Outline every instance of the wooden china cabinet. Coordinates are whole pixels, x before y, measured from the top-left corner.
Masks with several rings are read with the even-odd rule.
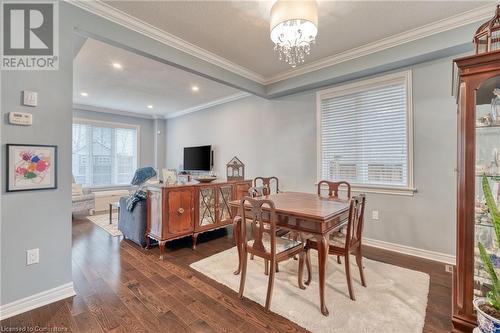
[[[457,73],[458,121],[457,186],[457,217],[456,264],[453,274],[453,313],[452,317],[454,332],[471,332],[476,325],[476,318],[473,302],[474,297],[483,297],[489,289],[490,282],[479,255],[478,242],[482,243],[490,253],[498,253],[494,230],[490,218],[485,209],[485,201],[481,185],[482,177],[486,176],[498,203],[500,198],[498,178],[500,174],[500,123],[491,120],[491,106],[495,88],[500,88],[500,50],[458,59],[454,61]]]

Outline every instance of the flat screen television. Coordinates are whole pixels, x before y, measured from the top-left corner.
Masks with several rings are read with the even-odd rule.
[[[212,150],[210,145],[205,145],[207,146],[187,147],[184,148],[184,159],[183,157],[184,170],[189,171],[210,171],[212,164]]]

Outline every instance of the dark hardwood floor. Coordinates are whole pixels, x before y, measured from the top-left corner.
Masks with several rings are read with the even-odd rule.
[[[197,250],[191,250],[189,238],[168,243],[166,257],[162,262],[158,258],[158,249],[144,250],[129,241],[122,241],[120,237],[113,237],[87,220],[74,220],[73,225],[73,280],[77,296],[51,304],[5,320],[1,322],[2,331],[10,330],[25,331],[35,328],[39,331],[64,332],[219,332],[306,332],[301,327],[277,315],[265,312],[263,307],[247,299],[239,300],[235,292],[190,269],[189,264],[233,246],[231,232],[220,230],[200,235]],[[431,277],[429,297],[424,332],[451,332],[451,274],[447,273],[443,264],[373,248],[365,247],[365,257],[428,273]]]

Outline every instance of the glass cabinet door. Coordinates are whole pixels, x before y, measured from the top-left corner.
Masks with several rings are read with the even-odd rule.
[[[229,203],[232,199],[232,193],[233,189],[231,185],[227,186],[222,186],[218,187],[219,194],[218,201],[218,214],[219,222],[225,222],[230,219],[231,219]]]
[[[496,269],[500,273],[500,255],[491,216],[488,209],[486,197],[484,190],[486,183],[489,186],[494,203],[498,207],[500,203],[500,116],[495,109],[498,102],[498,108],[500,112],[500,99],[494,93],[494,88],[500,88],[500,77],[495,77],[483,83],[476,93],[476,127],[475,134],[476,138],[475,147],[476,159],[475,168],[475,232],[474,275],[474,296],[484,297],[490,288],[491,284],[488,274],[481,259],[478,244],[481,243],[489,254]]]
[[[205,226],[212,225],[216,223],[216,187],[208,187],[204,188],[199,188],[199,196],[198,201],[199,209],[198,226],[202,227]]]

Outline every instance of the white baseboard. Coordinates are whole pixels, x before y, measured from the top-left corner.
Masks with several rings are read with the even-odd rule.
[[[421,249],[403,245],[388,242],[367,238],[363,238],[363,245],[365,245],[409,255],[427,259],[453,265],[457,262],[455,256],[438,252]]]
[[[65,284],[52,289],[41,292],[13,302],[0,306],[0,321],[8,318],[28,311],[72,296],[76,295],[73,286],[73,282]]]

